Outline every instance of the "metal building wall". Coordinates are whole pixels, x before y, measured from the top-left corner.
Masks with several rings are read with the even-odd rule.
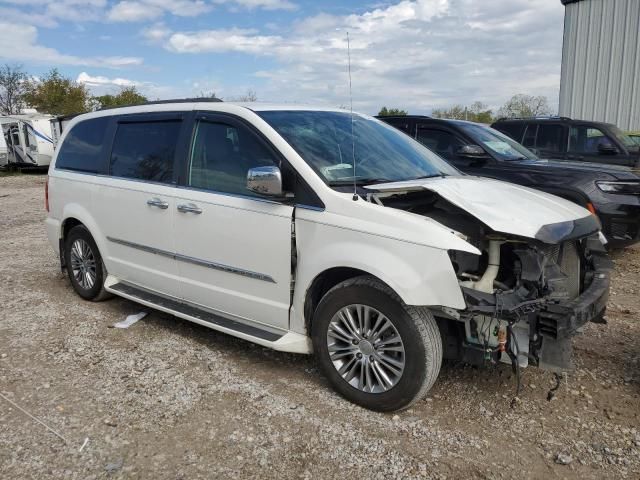
[[[578,119],[604,121],[616,124],[623,130],[640,130],[640,0],[561,0],[565,7],[565,20],[560,92],[559,114]]]

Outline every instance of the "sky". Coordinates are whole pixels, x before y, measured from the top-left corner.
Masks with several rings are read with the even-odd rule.
[[[354,110],[375,114],[382,106],[404,109],[416,114],[428,114],[432,109],[481,101],[496,109],[517,93],[548,96],[551,107],[557,107],[560,77],[564,8],[559,0],[405,0],[401,1],[223,0],[0,0],[0,63],[19,64],[30,74],[38,77],[54,67],[67,76],[87,85],[93,94],[116,93],[123,86],[134,86],[151,99],[180,98],[214,92],[221,98],[232,99],[253,90],[260,101],[349,106],[347,32],[350,38],[353,102]]]

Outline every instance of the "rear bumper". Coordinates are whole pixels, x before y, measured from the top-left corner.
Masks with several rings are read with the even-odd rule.
[[[59,244],[61,236],[61,226],[60,221],[54,218],[47,217],[45,221],[45,228],[49,243],[57,254],[60,254],[60,249]]]

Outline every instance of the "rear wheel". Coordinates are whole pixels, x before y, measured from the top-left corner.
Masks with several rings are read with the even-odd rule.
[[[427,308],[408,306],[388,287],[369,275],[350,279],[335,286],[323,297],[314,316],[312,330],[314,350],[321,370],[338,392],[351,401],[369,409],[380,411],[392,411],[406,408],[424,396],[436,380],[442,362],[442,345],[440,333],[434,318]]]
[[[111,295],[104,289],[104,282],[106,278],[106,271],[99,251],[89,231],[82,224],[72,228],[67,235],[64,244],[65,248],[64,255],[66,267],[71,284],[78,295],[87,300],[99,301],[107,298]]]

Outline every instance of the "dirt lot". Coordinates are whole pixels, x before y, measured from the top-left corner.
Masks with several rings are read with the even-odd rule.
[[[547,393],[554,384],[553,375],[528,368],[523,374],[524,391],[513,404],[514,380],[507,366],[481,370],[458,364],[446,364],[428,398],[400,415],[375,414],[340,399],[317,372],[311,357],[279,353],[155,312],[126,330],[108,328],[142,307],[120,298],[97,304],[84,301],[74,294],[47,242],[43,227],[43,176],[25,175],[0,178],[0,393],[44,421],[68,440],[67,444],[0,397],[0,477],[7,479],[82,478],[329,478],[355,476],[369,478],[640,478],[640,325],[638,321],[640,278],[640,248],[615,253],[616,271],[607,325],[589,325],[575,343],[577,369],[549,403]]]

